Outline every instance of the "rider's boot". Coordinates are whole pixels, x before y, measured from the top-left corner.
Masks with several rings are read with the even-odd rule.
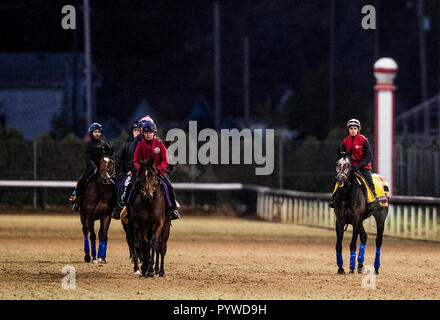
[[[171,220],[175,220],[180,218],[180,214],[177,209],[171,209],[170,214],[171,212]]]
[[[116,205],[112,212],[112,213],[111,217],[116,220],[119,220],[120,219],[120,215],[118,205]]]
[[[72,211],[78,211],[80,210],[79,201],[75,201],[73,204],[72,209]]]
[[[373,202],[377,202],[377,195],[375,191],[375,187],[373,183],[373,187],[372,185],[371,190],[373,194],[375,201]]]

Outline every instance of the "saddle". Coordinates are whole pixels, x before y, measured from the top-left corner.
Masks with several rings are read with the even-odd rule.
[[[377,202],[381,206],[388,207],[389,203],[389,189],[388,182],[383,177],[376,173],[372,173],[372,177],[375,190],[376,194],[376,199],[372,192],[370,187],[363,176],[359,173],[355,173],[356,175],[356,182],[360,185],[368,204],[373,204],[371,203]],[[338,184],[336,181],[335,187],[332,194],[334,194],[338,188]]]

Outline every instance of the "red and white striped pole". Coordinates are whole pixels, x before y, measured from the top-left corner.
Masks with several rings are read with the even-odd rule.
[[[394,135],[394,124],[395,88],[393,81],[396,75],[398,67],[396,62],[390,58],[380,58],[374,65],[374,74],[376,78],[375,95],[375,171],[382,176],[388,181],[390,189],[390,194],[394,191],[393,179],[393,157]]]

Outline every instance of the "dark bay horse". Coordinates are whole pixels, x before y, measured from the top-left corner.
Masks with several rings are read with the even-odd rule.
[[[101,158],[99,168],[96,174],[90,180],[86,189],[83,203],[80,208],[80,215],[84,237],[84,242],[85,262],[90,262],[92,257],[94,262],[106,263],[106,255],[108,236],[108,232],[111,220],[111,214],[116,204],[115,197],[115,190],[112,179],[115,167],[113,157],[106,155]],[[99,239],[98,262],[96,259],[96,235],[94,229],[94,222],[100,219]],[[90,233],[90,237],[91,247],[89,244],[88,233]],[[91,257],[90,255],[91,248]]]
[[[166,213],[166,208],[165,197],[160,189],[160,183],[157,178],[159,171],[154,166],[152,160],[140,162],[140,167],[137,173],[138,179],[135,185],[134,198],[131,208],[131,218],[134,222],[134,226],[138,236],[138,245],[140,249],[142,265],[141,268],[141,274],[145,277],[153,277],[155,273],[162,277],[165,274],[164,269],[164,260],[167,249],[167,243],[169,236],[171,223],[171,219]],[[156,262],[154,265],[154,254],[156,254]],[[159,267],[159,254],[160,256],[160,270]]]
[[[334,210],[336,215],[336,232],[337,236],[336,251],[338,270],[338,274],[344,274],[342,254],[342,243],[344,231],[344,226],[351,224],[353,227],[353,233],[350,245],[350,273],[354,273],[356,256],[356,246],[358,235],[361,242],[358,255],[358,273],[363,273],[363,267],[365,247],[367,240],[367,235],[363,226],[363,221],[373,215],[376,221],[377,230],[376,241],[376,254],[374,264],[375,272],[377,275],[380,265],[380,254],[382,243],[385,222],[388,212],[388,207],[381,206],[377,203],[368,204],[360,185],[357,183],[355,170],[352,167],[350,156],[345,153],[341,153],[338,158],[336,165],[336,177],[338,185],[338,189],[336,194]]]

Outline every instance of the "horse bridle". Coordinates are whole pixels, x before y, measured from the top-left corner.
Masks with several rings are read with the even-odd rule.
[[[347,172],[341,172],[337,173],[337,178],[339,177],[343,178],[340,180],[343,180],[343,184],[348,183],[349,183],[350,169],[350,167]],[[337,179],[338,181],[339,183],[339,179]]]
[[[105,167],[103,171],[99,170],[99,177],[102,183],[105,184],[114,184],[114,182],[112,179],[115,175],[115,168],[113,165],[113,169],[112,172],[109,173],[109,177],[107,178],[102,177],[102,173],[108,169],[108,164],[110,161],[114,162],[114,160],[108,157],[104,157],[104,159],[106,158],[109,160],[105,160]]]
[[[155,182],[153,186],[152,194],[153,196],[156,191],[157,186],[159,185],[159,181],[158,180],[157,175],[155,175]],[[145,191],[143,187],[141,189],[142,195],[143,197],[147,197],[148,195]],[[139,180],[141,180],[140,178]]]

